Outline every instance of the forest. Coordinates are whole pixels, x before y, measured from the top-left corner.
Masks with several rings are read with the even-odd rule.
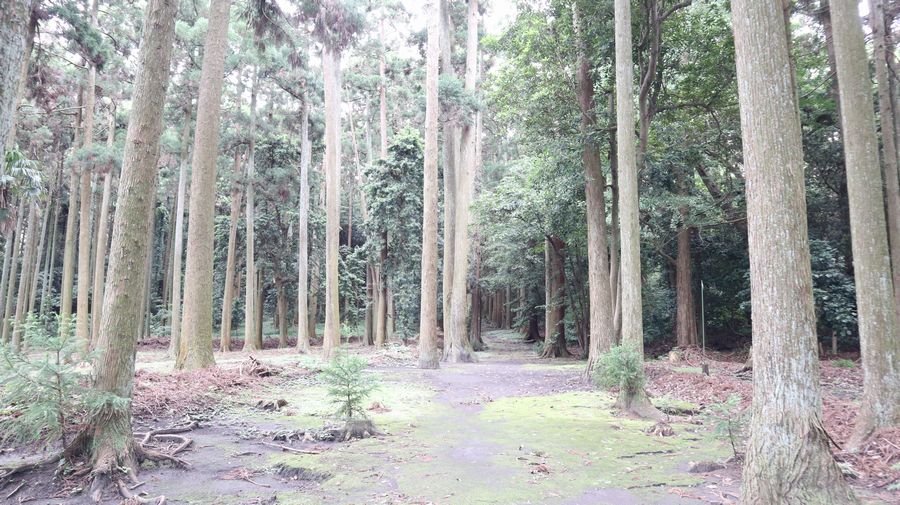
[[[0,503],[160,505],[443,504],[900,504],[900,1],[874,0],[0,0]]]

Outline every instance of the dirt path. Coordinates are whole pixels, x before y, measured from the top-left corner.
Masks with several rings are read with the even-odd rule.
[[[499,331],[486,334],[487,352],[479,353],[479,363],[450,365],[434,371],[417,370],[400,348],[371,356],[382,386],[372,399],[371,417],[385,435],[352,443],[273,442],[273,437],[318,428],[327,423],[331,409],[314,375],[262,383],[259,387],[226,398],[227,408],[202,422],[202,427],[190,433],[195,447],[182,456],[193,466],[187,470],[166,467],[144,469],[141,488],[151,495],[165,494],[173,504],[427,504],[672,504],[727,503],[736,492],[733,469],[704,477],[686,472],[690,461],[725,459],[728,449],[704,430],[690,424],[674,424],[676,435],[664,438],[643,433],[651,423],[619,417],[611,410],[612,397],[589,389],[582,376],[583,362],[571,360],[538,360],[516,333]],[[255,355],[263,361],[287,367],[308,366],[310,359],[279,351]],[[47,496],[47,487],[32,481],[10,501]],[[285,399],[288,405],[277,412],[264,412],[252,406],[260,399]],[[29,500],[29,504],[88,503],[81,495],[69,498]],[[321,454],[293,454],[265,444],[285,444]],[[169,364],[143,357],[141,368],[164,370]],[[232,353],[219,366],[232,366],[241,360]],[[161,426],[165,421],[142,420],[151,427]],[[110,495],[107,503],[120,502]]]

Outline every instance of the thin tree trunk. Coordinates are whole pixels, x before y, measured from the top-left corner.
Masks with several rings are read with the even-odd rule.
[[[862,401],[851,444],[857,447],[876,430],[883,427],[900,425],[900,341],[896,333],[895,305],[886,222],[883,203],[881,170],[878,153],[878,140],[875,130],[875,120],[865,43],[856,3],[849,0],[831,0],[835,53],[841,93],[842,122],[849,206],[861,353],[865,381]]]
[[[692,266],[693,262],[691,252],[691,236],[692,230],[684,222],[687,216],[687,208],[682,206],[679,210],[682,222],[677,231],[676,284],[676,345],[683,348],[698,345],[696,311],[694,299]],[[675,176],[680,196],[685,197],[689,194],[684,174],[679,173]]]
[[[5,246],[3,279],[0,283],[0,313],[0,321],[5,321],[10,312],[8,305],[11,301],[11,292],[15,289],[11,286],[16,283],[16,275],[18,260],[19,243],[22,239],[21,234],[24,223],[25,211],[26,207],[20,203],[17,210],[17,216],[16,225],[7,236]]]
[[[12,334],[12,347],[16,353],[22,350],[22,326],[25,321],[27,305],[28,291],[31,272],[36,265],[35,260],[37,242],[38,226],[40,211],[36,203],[31,203],[24,243],[24,248],[22,258],[21,276],[19,281],[15,314],[14,328]],[[3,323],[3,341],[7,341],[10,321],[8,317]]]
[[[108,169],[103,175],[103,190],[100,208],[100,215],[96,224],[97,230],[97,237],[95,247],[96,252],[94,266],[93,289],[94,303],[92,307],[92,327],[91,336],[92,348],[96,348],[96,344],[99,337],[100,324],[102,320],[102,314],[108,245],[109,213],[113,174]],[[115,137],[115,108],[111,106],[108,121],[107,149],[112,150]]]
[[[341,55],[339,50],[326,46],[323,51],[323,71],[325,78],[325,139],[326,219],[326,244],[325,248],[326,266],[325,334],[323,340],[323,358],[330,359],[341,344],[338,283],[340,218],[339,212],[340,204],[341,142],[340,136],[341,78],[340,69]]]
[[[448,114],[448,119],[443,122],[443,149],[444,217],[442,271],[442,326],[444,331],[445,353],[446,351],[448,328],[451,318],[450,312],[453,281],[453,270],[455,263],[455,241],[457,182],[457,174],[459,166],[460,149],[459,126],[456,120],[452,118],[453,114]],[[439,0],[441,17],[440,47],[441,53],[441,74],[455,79],[455,72],[452,62],[454,28],[447,0]]]
[[[92,256],[91,258],[92,244],[91,210],[93,202],[92,175],[90,168],[82,165],[80,177],[80,199],[78,253],[76,325],[76,336],[83,352],[87,352],[90,347],[91,339],[90,312],[90,299]],[[85,150],[93,146],[96,67],[92,62],[88,62],[88,67],[84,99],[82,146]],[[93,29],[97,27],[98,0],[91,0],[91,25]]]
[[[245,236],[245,244],[247,280],[245,287],[245,310],[243,350],[247,351],[260,349],[256,338],[257,330],[256,326],[257,300],[257,270],[255,265],[255,153],[257,110],[258,68],[254,64],[252,81],[250,105],[250,121],[249,142],[246,171],[246,185]]]
[[[68,185],[69,190],[62,270],[62,275],[60,293],[60,309],[59,313],[60,321],[59,327],[61,335],[67,336],[71,330],[72,293],[74,277],[74,257],[77,223],[77,217],[78,193],[77,189],[78,175],[75,170],[71,170]],[[80,92],[78,101],[79,108],[76,114],[73,145],[75,149],[80,145],[81,129],[81,110],[83,92]]]
[[[828,438],[823,428],[812,282],[806,219],[801,129],[787,42],[787,33],[781,2],[760,2],[753,0],[733,0],[732,6],[746,182],[753,335],[753,396],[748,447],[743,472],[742,504],[857,503],[829,451]]]
[[[286,296],[283,279],[280,276],[276,278],[277,305],[277,311],[279,335],[279,347],[283,348],[287,346],[287,309]]]
[[[426,79],[425,84],[426,104],[424,170],[423,177],[423,212],[420,311],[419,346],[419,368],[428,369],[438,368],[440,356],[437,347],[437,270],[438,214],[438,120],[439,114],[438,87],[440,36],[440,9],[436,9],[433,2],[426,5],[427,26]]]
[[[565,296],[565,274],[563,252],[565,245],[561,239],[555,236],[548,236],[545,242],[545,258],[546,309],[545,337],[541,358],[566,357],[570,355],[566,347],[565,334],[565,313],[566,309]]]
[[[311,144],[309,138],[309,98],[305,89],[301,108],[301,148],[300,171],[300,191],[298,237],[298,330],[297,351],[301,353],[308,353],[310,349],[309,314],[309,284],[308,280],[309,260],[309,205],[310,193],[309,172],[311,156]]]
[[[220,116],[225,57],[231,0],[211,0],[208,27],[204,48],[204,56],[201,74],[192,160],[191,199],[189,207],[188,233],[181,345],[176,360],[176,369],[195,369],[214,366],[212,343],[212,298],[216,162],[219,144]]]
[[[139,331],[141,293],[137,290],[145,283],[143,263],[151,245],[150,222],[154,209],[158,173],[157,166],[166,86],[168,82],[176,14],[178,3],[172,0],[150,0],[147,6],[134,89],[134,97],[126,140],[109,256],[108,280],[98,347],[105,350],[96,363],[94,389],[129,400],[132,396],[136,345],[135,337]],[[119,468],[127,468],[129,475],[137,475],[139,468],[136,460],[141,451],[133,441],[130,407],[122,408],[108,404],[94,414],[84,431],[90,441],[85,444],[92,456],[94,481],[92,496],[99,498],[108,478]]]
[[[44,254],[45,248],[45,242],[47,238],[50,212],[49,202],[42,211],[41,223],[39,228],[38,243],[36,248],[33,253],[33,265],[30,270],[31,282],[28,292],[28,300],[26,314],[32,314],[35,309],[39,281],[41,277],[42,270],[41,266],[43,258],[48,255]]]
[[[231,350],[232,314],[234,303],[234,296],[237,291],[235,287],[236,267],[236,246],[238,226],[238,222],[240,215],[242,194],[239,188],[235,185],[231,191],[230,226],[226,265],[226,275],[224,287],[220,334],[220,352],[227,352]],[[233,173],[238,173],[241,154],[237,149],[234,156],[234,166]]]
[[[619,204],[621,244],[622,310],[622,343],[634,347],[643,357],[643,343],[641,283],[639,206],[637,167],[634,133],[631,7],[629,0],[615,0],[616,112],[617,163],[620,187]]]
[[[265,285],[265,280],[264,273],[262,268],[257,268],[255,284],[258,288],[254,295],[255,301],[254,305],[256,310],[252,316],[255,320],[254,327],[255,332],[252,336],[255,349],[264,349],[263,328],[264,315]]]
[[[47,311],[48,303],[54,279],[54,273],[56,261],[58,225],[62,187],[62,178],[64,170],[62,160],[62,156],[60,156],[60,168],[55,191],[54,206],[52,221],[52,229],[50,235],[50,251],[45,264],[41,290],[39,313],[43,316]],[[4,290],[0,288],[0,294]]]
[[[173,235],[172,254],[171,308],[170,312],[171,328],[170,342],[168,352],[171,357],[175,358],[181,346],[182,273],[183,251],[184,207],[187,189],[189,148],[190,144],[191,102],[189,97],[184,107],[184,123],[182,132],[179,173],[176,197],[175,220],[175,227]],[[234,242],[230,233],[229,239],[228,260],[226,275],[226,297],[230,297],[230,292],[233,282],[234,258]],[[234,209],[233,203],[232,212],[231,231],[236,232]],[[231,309],[228,305],[229,327]],[[224,309],[223,311],[223,325],[224,323]]]
[[[14,316],[13,310],[15,301],[14,296],[16,290],[18,279],[18,267],[20,255],[20,250],[23,239],[22,235],[25,224],[25,217],[29,208],[26,202],[22,201],[19,205],[16,229],[13,236],[12,258],[10,268],[8,281],[2,315],[2,341],[4,345],[9,342],[10,319]]]

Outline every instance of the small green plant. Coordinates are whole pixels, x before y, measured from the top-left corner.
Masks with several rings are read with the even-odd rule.
[[[321,375],[327,387],[327,394],[331,403],[337,406],[336,416],[348,422],[357,419],[366,419],[364,402],[378,386],[377,382],[373,376],[365,370],[369,363],[361,357],[342,354],[333,359],[329,365],[322,370]]]
[[[11,444],[39,443],[44,449],[59,440],[66,447],[66,431],[100,408],[112,406],[127,406],[129,400],[91,389],[92,377],[85,371],[90,370],[90,363],[99,357],[99,353],[79,354],[77,341],[74,337],[74,320],[63,326],[69,330],[60,335],[58,320],[50,324],[29,314],[21,329],[27,350],[19,353],[7,346],[0,348],[0,443]]]
[[[643,361],[639,353],[632,348],[623,345],[613,347],[606,353],[600,356],[595,367],[594,376],[595,384],[604,389],[620,388],[630,394],[640,391],[646,382],[643,370]]]
[[[736,395],[730,395],[727,401],[708,405],[706,409],[706,416],[715,436],[721,439],[728,439],[732,448],[735,460],[739,460],[742,456],[737,446],[743,446],[743,442],[746,436],[749,417],[748,409],[740,409],[740,397]]]
[[[855,368],[855,363],[851,360],[843,358],[834,360],[831,362],[834,366],[844,368]]]

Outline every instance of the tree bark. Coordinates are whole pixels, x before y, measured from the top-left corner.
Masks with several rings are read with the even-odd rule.
[[[684,222],[687,216],[687,207],[680,207],[679,212],[682,222],[677,231],[676,240],[677,244],[676,269],[676,343],[681,348],[698,345],[698,333],[693,286],[691,243],[692,229]],[[689,194],[684,174],[678,173],[676,177],[676,182],[680,196],[685,197]]]
[[[0,137],[8,148],[12,145],[14,124],[22,62],[26,46],[26,34],[31,13],[32,0],[11,0],[4,3],[4,8],[0,12]]]
[[[11,265],[10,266],[8,282],[6,287],[5,300],[2,313],[3,317],[0,326],[2,326],[2,341],[4,345],[9,342],[10,319],[14,314],[13,310],[15,301],[14,294],[15,294],[18,280],[18,266],[20,259],[20,251],[23,240],[23,228],[26,224],[24,219],[29,208],[27,202],[22,201],[19,205],[16,230],[12,236],[13,241]]]
[[[615,0],[615,44],[617,165],[619,178],[619,204],[621,243],[621,264],[620,271],[622,287],[622,343],[636,348],[643,357],[643,340],[641,286],[639,205],[638,186],[638,169],[635,152],[633,98],[632,40],[631,33],[631,5],[629,0]]]
[[[188,97],[184,107],[184,123],[182,132],[179,174],[176,198],[175,221],[172,249],[171,313],[171,334],[168,352],[171,357],[176,358],[181,345],[182,272],[183,252],[184,206],[185,202],[190,150],[191,101]],[[228,253],[229,253],[226,274],[226,291],[230,291],[233,282],[234,250],[234,243],[230,239]],[[230,320],[230,305],[227,312]],[[232,214],[232,224],[235,219]]]
[[[95,248],[96,252],[94,260],[93,294],[95,302],[92,306],[92,322],[91,338],[92,348],[96,348],[96,344],[99,337],[100,324],[102,319],[102,313],[105,284],[106,265],[108,248],[109,212],[113,176],[110,169],[102,173],[103,183],[103,190],[100,208],[100,214],[96,224],[97,230]],[[112,150],[115,138],[115,108],[111,106],[108,118],[107,150]]]
[[[474,361],[474,355],[467,334],[466,322],[467,310],[467,287],[470,245],[469,232],[469,218],[473,187],[473,179],[476,166],[475,146],[476,142],[476,129],[473,124],[467,124],[462,127],[460,157],[460,161],[456,175],[456,195],[454,236],[453,271],[450,298],[450,321],[445,321],[444,360],[450,362],[467,362]],[[478,43],[478,0],[468,0],[465,89],[471,93],[475,93],[477,81]]]
[[[338,286],[340,215],[341,140],[340,136],[341,126],[340,110],[341,106],[341,76],[340,72],[341,54],[339,50],[326,45],[323,51],[323,65],[325,96],[325,152],[326,198],[326,244],[325,249],[326,263],[325,332],[323,340],[323,358],[331,359],[341,342]]]
[[[570,355],[566,347],[565,334],[565,313],[566,309],[565,296],[565,275],[563,253],[566,244],[557,236],[548,236],[545,241],[545,269],[546,301],[545,334],[543,350],[541,356],[543,358],[566,357]]]
[[[743,471],[742,504],[857,503],[830,453],[827,436],[822,425],[822,404],[819,387],[819,370],[806,213],[800,121],[787,42],[787,32],[780,2],[760,2],[753,0],[733,0],[732,5],[746,185],[753,333],[753,394],[748,449]]]
[[[881,169],[879,161],[874,109],[865,43],[856,3],[849,0],[831,0],[837,74],[840,84],[844,148],[850,216],[860,343],[864,376],[864,392],[851,444],[857,446],[876,430],[883,427],[900,425],[900,341],[896,334],[895,304],[886,222],[883,203]]]
[[[12,334],[12,347],[16,353],[22,350],[22,326],[26,319],[28,292],[32,270],[36,265],[35,259],[36,254],[38,227],[38,222],[41,212],[36,203],[31,203],[26,231],[22,261],[21,274],[19,282],[15,314],[15,321]],[[4,320],[3,336],[5,342],[9,323],[9,317]]]
[[[209,367],[215,364],[212,347],[212,297],[216,161],[218,152],[222,87],[224,78],[224,61],[226,48],[231,0],[211,0],[208,27],[204,48],[204,57],[201,73],[192,161],[191,196],[189,211],[188,233],[181,345],[176,360],[176,368],[189,370]]]
[[[898,171],[898,156],[895,127],[895,111],[893,105],[887,50],[887,28],[885,24],[883,0],[869,0],[869,19],[874,45],[874,64],[878,90],[878,100],[883,150],[884,175],[887,205],[887,221],[889,233],[890,254],[895,307],[895,323],[900,320],[900,171]]]
[[[297,351],[301,353],[308,353],[310,349],[309,314],[309,284],[308,280],[309,262],[309,203],[310,193],[309,172],[311,156],[311,144],[309,138],[309,98],[305,90],[301,108],[301,148],[300,171],[300,191],[298,237],[298,329]]]
[[[425,82],[426,104],[424,169],[423,178],[423,212],[420,311],[419,346],[419,368],[428,369],[438,368],[440,356],[437,347],[437,282],[438,202],[438,119],[440,105],[438,99],[438,85],[440,38],[440,9],[435,9],[434,3],[429,3],[425,8],[427,20],[426,80]]]
[[[142,295],[140,290],[145,280],[144,262],[151,245],[151,221],[156,200],[157,168],[163,114],[174,36],[175,19],[178,3],[173,0],[150,0],[147,6],[134,90],[134,97],[126,139],[109,256],[108,280],[98,346],[105,351],[96,363],[94,389],[126,399],[131,398],[133,387],[136,338],[139,328]],[[106,478],[119,468],[127,468],[130,475],[136,475],[139,468],[136,461],[138,449],[133,440],[130,405],[124,408],[108,403],[97,411],[85,429],[90,439],[89,448],[96,478],[92,489],[97,498]]]
[[[255,157],[257,110],[258,75],[258,67],[254,65],[253,72],[250,103],[250,120],[248,153],[246,165],[246,180],[245,245],[247,280],[245,287],[245,306],[243,351],[260,350],[256,337],[257,333],[256,323],[257,303],[257,270],[255,266]]]
[[[226,275],[224,287],[220,334],[220,352],[227,352],[231,351],[232,314],[234,303],[236,270],[236,246],[238,226],[238,221],[240,217],[242,194],[238,186],[234,185],[231,190],[230,224],[226,266]],[[239,170],[241,157],[240,150],[236,150],[234,157],[234,164],[233,173],[237,174]]]
[[[60,309],[59,313],[60,321],[60,334],[66,336],[70,332],[72,302],[72,292],[74,277],[74,257],[77,223],[78,190],[77,192],[78,176],[76,170],[70,170],[66,226],[63,255],[62,274],[60,293]],[[76,114],[74,130],[73,149],[80,145],[81,129],[81,110],[83,92],[80,92],[78,102],[79,108]]]
[[[444,217],[442,271],[442,314],[441,321],[444,332],[445,344],[451,317],[450,313],[453,278],[453,270],[455,262],[455,237],[457,186],[457,175],[460,152],[459,126],[452,114],[445,111],[447,118],[443,124],[443,149]],[[448,0],[439,0],[441,17],[440,35],[441,67],[440,74],[452,78],[456,77],[452,61],[453,45],[453,25],[449,9]]]
[[[585,373],[590,374],[596,361],[602,353],[607,352],[615,343],[613,320],[613,301],[608,253],[606,215],[605,190],[606,185],[601,165],[599,148],[591,138],[596,128],[596,116],[594,110],[594,84],[590,73],[577,5],[573,3],[573,21],[576,27],[579,47],[578,51],[577,92],[581,115],[582,155],[585,183],[588,247],[588,279],[590,312],[588,361]]]

